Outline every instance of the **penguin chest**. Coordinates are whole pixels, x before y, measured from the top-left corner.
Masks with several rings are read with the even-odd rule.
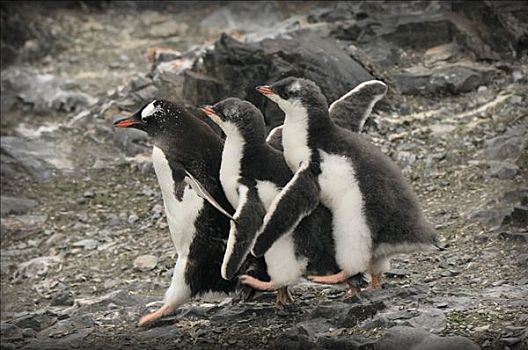
[[[267,181],[263,181],[257,180],[257,190],[260,198],[266,210],[267,211],[271,205],[276,196],[280,193],[280,189],[273,182]]]
[[[152,157],[155,170],[162,193],[163,200],[171,237],[177,251],[180,256],[186,256],[196,231],[195,223],[204,205],[204,200],[198,196],[190,186],[183,183],[175,183],[169,163],[162,150],[154,146]],[[176,189],[183,186],[183,193],[176,195]]]
[[[321,163],[320,164],[321,172],[318,179],[321,189],[321,202],[327,207],[336,209],[344,205],[350,206],[350,210],[356,212],[362,208],[362,197],[357,179],[356,179],[354,167],[351,162],[347,157],[336,154],[330,154],[320,150]],[[342,201],[348,198],[351,203],[347,204]]]
[[[236,132],[229,136],[225,143],[222,155],[222,161],[220,171],[220,180],[226,196],[231,205],[235,208],[238,206],[238,193],[237,191],[238,183],[241,173],[241,161],[243,154],[243,150],[244,142],[241,135]]]
[[[288,166],[293,172],[297,171],[301,164],[301,163],[310,161],[311,151],[308,145],[308,128],[306,120],[302,118],[299,120],[289,120],[288,117],[285,121],[283,129],[283,137],[282,139],[284,152],[283,153]]]

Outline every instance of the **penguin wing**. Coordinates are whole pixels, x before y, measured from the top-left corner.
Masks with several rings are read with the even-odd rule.
[[[298,225],[301,220],[312,212],[316,208],[320,201],[320,187],[317,178],[316,172],[313,171],[312,162],[300,167],[293,177],[277,196],[273,201],[266,215],[259,235],[253,248],[252,253],[257,257],[263,256],[273,243],[290,230]]]
[[[192,189],[196,192],[198,196],[206,200],[220,212],[231,220],[235,220],[234,217],[229,214],[214,198],[204,187],[199,181],[195,179],[193,175],[186,170],[185,171],[186,175],[184,179],[185,182],[190,185]]]
[[[234,215],[234,221],[231,222],[231,227],[222,266],[221,273],[223,278],[228,280],[232,279],[237,272],[247,256],[252,245],[257,232],[261,225],[266,212],[255,186],[247,185],[241,185],[238,187],[239,199],[239,204]]]
[[[330,117],[340,126],[354,132],[360,132],[366,120],[370,114],[376,102],[383,98],[387,91],[387,85],[381,81],[375,80],[370,80],[360,84],[330,105],[329,110]]]
[[[283,151],[282,140],[282,133],[283,125],[280,125],[271,130],[268,135],[266,139],[266,142],[271,146],[276,149],[280,151]]]

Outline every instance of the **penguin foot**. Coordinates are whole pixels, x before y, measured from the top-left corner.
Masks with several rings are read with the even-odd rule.
[[[322,276],[318,276],[310,275],[312,276],[307,276],[307,279],[315,283],[328,284],[337,284],[345,282],[348,278],[348,274],[344,271],[340,271],[339,273],[332,275]]]
[[[252,276],[248,275],[243,275],[239,276],[239,281],[243,284],[251,287],[254,289],[264,291],[273,291],[277,289],[273,282],[265,282],[258,279]]]
[[[348,300],[349,301],[354,300],[354,301],[359,299],[359,294],[361,290],[360,288],[350,286],[346,293],[344,297],[344,300]]]
[[[140,318],[138,325],[139,327],[145,326],[161,318],[162,317],[171,313],[177,308],[169,305],[163,305],[161,308],[154,312],[147,314]]]
[[[381,273],[378,274],[372,274],[371,277],[371,281],[370,286],[366,287],[368,288],[363,289],[363,291],[368,291],[366,292],[382,289],[381,274]]]
[[[287,287],[282,287],[277,290],[276,304],[276,308],[283,309],[285,305],[292,304],[294,301],[290,293],[289,292]]]

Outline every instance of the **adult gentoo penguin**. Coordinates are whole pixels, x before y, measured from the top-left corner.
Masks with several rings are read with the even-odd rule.
[[[294,171],[295,175],[274,200],[264,219],[263,224],[252,252],[257,256],[262,256],[276,241],[298,223],[300,219],[310,214],[321,202],[331,210],[333,215],[333,229],[336,251],[336,260],[342,271],[331,276],[310,276],[313,281],[323,283],[340,283],[359,272],[368,271],[372,274],[372,288],[379,288],[381,274],[389,268],[389,260],[392,255],[411,252],[430,247],[436,242],[436,234],[430,224],[425,221],[414,193],[395,164],[376,147],[358,135],[338,126],[330,118],[326,99],[317,86],[309,80],[289,77],[269,86],[257,87],[258,91],[277,104],[285,112],[285,121],[282,131],[284,154],[288,166]]]
[[[178,255],[170,286],[166,292],[163,306],[158,310],[141,318],[139,324],[144,325],[174,311],[179,306],[194,296],[209,292],[229,292],[235,290],[235,283],[221,278],[220,271],[229,231],[229,213],[221,213],[222,207],[232,211],[222,189],[218,176],[220,166],[223,141],[208,125],[177,104],[162,100],[155,100],[143,107],[131,117],[117,121],[114,125],[119,128],[130,127],[146,131],[154,144],[152,156],[154,166],[162,194],[171,237]],[[245,267],[262,278],[266,278],[265,269],[259,266],[264,260],[252,260],[252,267]],[[215,199],[207,198],[206,192],[211,194]]]
[[[249,252],[266,211],[275,197],[279,194],[280,189],[286,185],[293,175],[287,165],[281,152],[271,147],[266,141],[266,127],[261,112],[251,103],[235,98],[228,98],[212,106],[208,106],[201,108],[213,121],[219,125],[226,135],[220,171],[220,179],[226,195],[232,206],[236,208],[234,216],[236,223],[232,223],[227,246],[222,266],[222,276],[227,279],[232,278]],[[291,302],[291,298],[282,288],[295,282],[306,272],[324,275],[340,271],[335,263],[330,210],[320,205],[311,215],[303,219],[296,228],[291,230],[272,244],[264,256],[271,281],[262,281],[248,275],[238,276],[241,282],[259,290],[278,290],[277,305],[281,306]]]

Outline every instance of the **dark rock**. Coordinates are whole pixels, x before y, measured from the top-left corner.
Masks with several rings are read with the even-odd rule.
[[[16,326],[23,329],[30,328],[38,332],[49,327],[57,322],[57,315],[47,310],[42,310],[37,312],[24,315],[17,318],[13,322]]]
[[[224,34],[215,44],[214,50],[203,56],[203,65],[197,65],[185,74],[184,95],[193,105],[201,105],[214,103],[228,96],[237,97],[248,100],[264,111],[268,125],[272,127],[282,123],[283,114],[275,104],[269,102],[255,91],[255,86],[272,82],[291,75],[310,79],[318,84],[330,102],[340,97],[359,83],[373,78],[360,64],[355,61],[331,39],[321,37],[313,31],[300,31],[291,33],[286,38],[266,39],[256,43],[241,43]]]
[[[74,316],[74,317],[58,321],[58,322],[46,329],[42,331],[39,335],[40,336],[55,337],[53,338],[63,337],[81,331],[90,331],[95,327],[95,323],[90,316],[85,314],[81,316]]]
[[[480,348],[477,344],[467,338],[459,336],[443,337],[431,334],[424,330],[408,327],[398,326],[390,329],[382,336],[377,345],[377,349],[388,350],[403,350],[401,349],[413,350],[479,350]]]
[[[491,165],[491,175],[498,178],[502,180],[510,180],[514,178],[518,174],[520,170],[518,166],[514,164],[507,162],[503,161],[505,162],[493,162]]]
[[[35,207],[39,204],[35,200],[19,197],[1,196],[0,203],[1,201],[1,214],[2,216],[10,214],[22,214]]]
[[[0,332],[2,341],[8,340],[10,341],[14,341],[23,339],[23,334],[22,329],[13,324],[3,322],[1,323],[0,324]]]
[[[71,334],[58,338],[45,338],[39,337],[32,340],[26,345],[21,349],[28,350],[37,350],[46,349],[63,350],[67,350],[76,348],[80,348],[82,345],[86,346],[85,339],[92,331],[91,329],[84,329]]]
[[[374,303],[354,305],[342,316],[340,318],[338,322],[338,327],[346,327],[350,328],[355,326],[359,323],[365,320],[374,316],[378,311],[382,310],[387,306],[382,302],[374,302]]]
[[[172,323],[171,325],[160,327],[152,328],[138,333],[138,338],[141,340],[151,340],[158,339],[156,340],[165,339],[175,339],[181,336],[182,334]]]
[[[322,318],[315,318],[317,319],[312,319],[298,323],[295,328],[298,328],[297,333],[306,335],[312,341],[319,337],[320,335],[325,333],[329,331],[334,326],[326,320]]]
[[[528,206],[515,206],[510,214],[506,216],[503,222],[503,224],[509,224],[513,226],[518,227],[524,228],[528,227]]]
[[[75,299],[76,304],[80,306],[80,310],[85,313],[100,311],[106,311],[110,305],[121,308],[126,307],[141,307],[150,302],[154,301],[155,298],[151,297],[144,297],[139,295],[135,295],[126,290],[117,290],[104,295],[88,299]]]
[[[74,304],[74,301],[73,294],[70,290],[66,289],[64,289],[55,293],[52,297],[50,304],[52,306],[70,306]]]
[[[404,278],[410,276],[410,272],[406,270],[400,269],[393,269],[385,273],[385,275],[392,278]]]
[[[317,340],[317,345],[321,348],[327,350],[372,350],[376,348],[376,341],[359,335],[355,335],[344,338],[322,337]]]
[[[409,95],[444,93],[458,94],[475,90],[478,86],[487,84],[493,77],[495,73],[494,69],[473,65],[468,65],[455,64],[433,69],[426,69],[419,67],[410,68],[403,72],[394,75],[395,81],[402,94],[411,94]]]

